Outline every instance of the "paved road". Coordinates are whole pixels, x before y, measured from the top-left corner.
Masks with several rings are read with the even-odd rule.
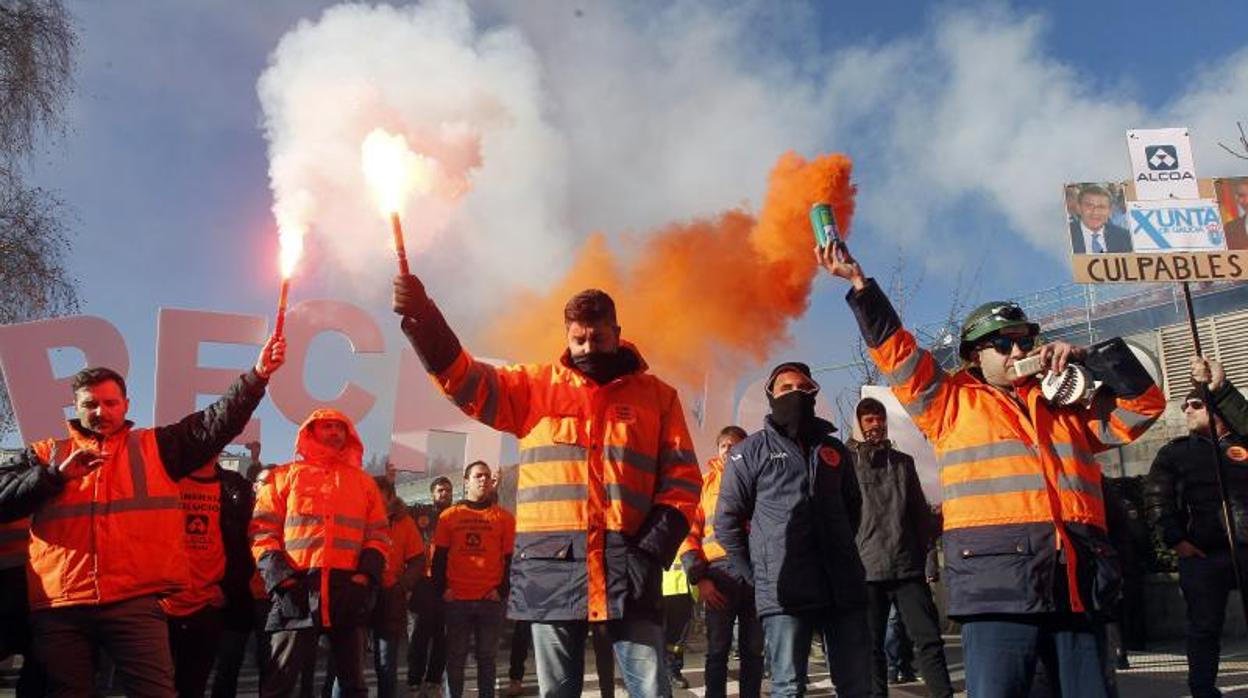
[[[1123,698],[1175,698],[1188,695],[1185,682],[1186,668],[1181,643],[1168,643],[1152,652],[1133,655],[1131,659],[1132,668],[1118,674],[1119,695]],[[1248,696],[1248,640],[1237,640],[1224,647],[1219,686],[1227,696]],[[676,690],[677,698],[705,695],[701,643],[694,641],[687,657],[684,674],[691,684],[690,690]],[[836,696],[821,657],[815,657],[811,665],[813,686],[808,694],[811,698]],[[956,686],[960,688],[964,678],[960,644],[956,636],[947,636],[946,641],[949,664]],[[590,657],[586,661],[587,674],[584,695],[588,698],[598,698],[602,696]],[[927,696],[921,682],[892,688],[889,695],[907,697]],[[256,695],[256,675],[253,668],[247,667],[240,683],[240,695]],[[530,657],[525,683],[525,696],[537,696],[536,679]],[[13,696],[11,675],[0,671],[0,698]],[[506,649],[500,651],[498,670],[500,676],[506,676]],[[1051,694],[1039,682],[1033,691],[1033,698],[1043,698]],[[470,666],[468,686],[475,687],[474,669]],[[618,681],[615,696],[624,698],[625,694]],[[477,695],[475,690],[468,690],[469,697]],[[729,695],[738,695],[731,685]],[[117,691],[108,695],[123,695]]]

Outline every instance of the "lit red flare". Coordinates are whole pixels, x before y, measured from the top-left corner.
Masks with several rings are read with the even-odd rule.
[[[379,127],[368,134],[361,146],[361,162],[364,173],[382,214],[388,216],[390,220],[395,251],[401,274],[405,275],[409,273],[400,215],[411,193],[427,194],[431,188],[436,170],[436,164],[432,159],[412,151],[401,134],[391,134]]]
[[[273,336],[279,338],[283,336],[285,319],[288,301],[290,282],[290,277],[283,277],[281,284]]]
[[[303,243],[304,231],[302,226],[288,220],[279,220],[279,268],[282,279],[274,328],[274,337],[283,337],[285,317],[288,304],[290,281],[303,250]]]

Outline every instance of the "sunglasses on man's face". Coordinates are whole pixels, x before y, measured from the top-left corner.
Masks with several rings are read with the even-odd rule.
[[[982,343],[979,347],[984,348],[990,347],[1002,355],[1009,355],[1016,344],[1022,352],[1030,352],[1036,346],[1036,337],[1033,335],[1027,335],[1015,337],[1003,335],[997,335]]]
[[[1183,404],[1183,409],[1199,410],[1204,409],[1205,405],[1204,401],[1200,399],[1188,399]]]

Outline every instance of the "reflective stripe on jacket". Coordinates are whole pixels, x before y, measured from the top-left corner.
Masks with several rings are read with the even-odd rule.
[[[643,524],[665,507],[676,511],[683,525],[646,551],[664,566],[672,559],[694,514],[700,493],[701,477],[676,390],[649,373],[633,346],[623,343],[620,350],[634,353],[640,369],[600,386],[570,366],[567,354],[556,364],[495,367],[474,359],[464,351],[434,379],[444,393],[470,417],[520,437],[516,521],[516,552],[513,562],[509,617],[525,620],[605,620],[621,618],[628,592],[625,568],[629,548],[650,533]]]
[[[1099,607],[1117,592],[1116,563],[1107,537],[1100,468],[1093,455],[1139,438],[1164,410],[1164,397],[1120,339],[1091,347],[1087,366],[1108,384],[1120,377],[1127,387],[1117,394],[1111,389],[1091,406],[1053,407],[1044,399],[1035,379],[1016,387],[1017,400],[981,380],[970,369],[947,374],[899,323],[887,299],[873,282],[862,293],[851,293],[850,299],[871,349],[871,355],[909,415],[934,445],[940,469],[950,615],[1045,612],[1055,610],[1052,584],[1043,583],[1064,561],[1071,608],[1077,612]],[[1113,367],[1118,374],[1098,374],[1095,366]],[[1096,598],[1083,598],[1091,590]]]
[[[30,446],[43,464],[60,462],[76,448],[93,449],[105,455],[104,465],[80,478],[66,482],[60,492],[41,506],[32,517],[28,577],[31,609],[111,603],[149,594],[171,594],[188,584],[187,558],[181,534],[183,523],[178,487],[169,476],[160,455],[154,430],[126,428],[104,440],[71,424],[68,439],[39,441]]]
[[[698,507],[691,523],[690,530],[677,554],[691,582],[696,584],[704,575],[709,564],[726,557],[726,552],[719,542],[715,532],[714,521],[716,504],[718,499],[724,466],[723,460],[717,456],[708,462],[706,471],[703,476],[703,484]]]
[[[310,446],[309,426],[318,419],[336,419],[349,426],[349,443],[340,459],[316,463],[299,461],[273,468],[270,477],[258,493],[250,527],[253,555],[271,593],[286,577],[302,572],[335,570],[362,571],[361,556],[366,550],[374,550],[378,555],[374,581],[380,584],[390,546],[387,510],[375,482],[361,467],[359,456],[363,448],[349,419],[334,410],[315,410],[300,428],[296,453],[308,454]],[[319,574],[319,622],[322,627],[330,627],[331,605],[329,594],[331,574]]]
[[[12,522],[0,524],[0,571],[25,566],[29,558],[30,530],[30,518],[24,518]]]

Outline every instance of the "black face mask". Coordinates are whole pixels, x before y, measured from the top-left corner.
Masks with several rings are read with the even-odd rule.
[[[882,444],[887,438],[887,431],[886,427],[876,427],[863,432],[864,441],[874,446]]]
[[[598,352],[592,351],[585,354],[571,356],[571,362],[575,368],[598,384],[604,385],[622,374],[622,362],[620,352]]]
[[[815,421],[815,394],[794,390],[777,397],[769,395],[768,399],[771,409],[771,417],[773,421],[786,435],[795,440],[799,439],[803,434],[811,432]]]

